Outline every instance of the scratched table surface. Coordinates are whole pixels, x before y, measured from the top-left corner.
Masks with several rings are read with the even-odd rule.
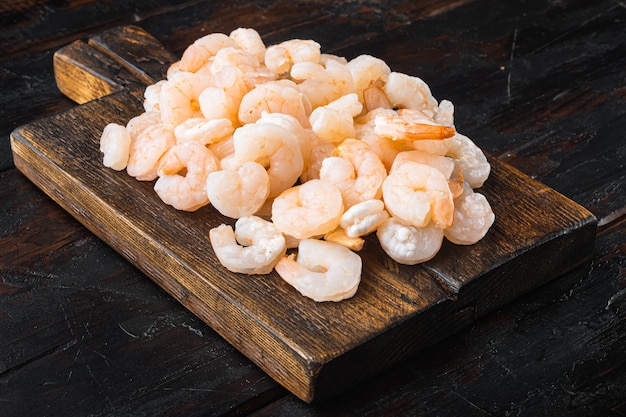
[[[130,2],[113,0],[69,2],[20,0],[0,4],[0,416],[352,416],[443,416],[624,416],[626,407],[626,4],[618,1],[438,1],[272,1],[246,2],[168,1]],[[179,55],[194,39],[211,32],[228,33],[238,27],[255,27],[268,44],[293,37],[315,39],[325,52],[348,56],[366,53],[382,58],[395,70],[421,76],[430,86],[436,98],[449,98],[456,106],[456,126],[492,156],[537,179],[591,211],[599,221],[592,260],[479,319],[470,326],[341,395],[321,403],[307,404],[292,395],[48,197],[14,167],[9,140],[11,132],[20,126],[78,106],[56,88],[52,63],[53,53],[71,42],[120,25],[137,25],[156,37],[170,52]]]

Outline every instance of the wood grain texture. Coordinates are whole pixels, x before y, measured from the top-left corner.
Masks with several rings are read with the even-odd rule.
[[[91,38],[87,44],[73,45],[54,54],[57,79],[60,89],[74,78],[65,76],[74,68],[95,78],[79,87],[65,89],[82,106],[16,129],[11,138],[16,167],[105,242],[113,247],[285,387],[307,402],[328,398],[433,344],[473,322],[474,318],[502,305],[587,260],[593,247],[596,222],[593,215],[573,202],[497,160],[491,160],[494,172],[482,190],[493,203],[497,220],[485,240],[468,248],[448,244],[434,261],[415,267],[399,265],[388,259],[373,238],[361,254],[364,261],[363,281],[355,298],[341,303],[315,303],[300,296],[275,274],[251,277],[234,274],[220,267],[206,236],[209,228],[229,221],[210,207],[194,213],[181,213],[162,204],[148,183],[140,183],[123,173],[102,168],[98,145],[101,130],[109,122],[123,123],[141,112],[141,86],[154,81],[173,57],[137,27],[113,29]],[[137,40],[146,42],[147,59],[135,63]],[[111,56],[125,75],[114,82],[110,76]],[[149,72],[138,68],[146,61]],[[96,63],[104,50],[104,62]],[[362,370],[358,372],[344,372],[347,368]]]

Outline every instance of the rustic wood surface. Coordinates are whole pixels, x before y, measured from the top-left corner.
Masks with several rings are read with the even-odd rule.
[[[359,291],[349,302],[320,304],[304,298],[273,273],[263,278],[231,273],[220,266],[206,237],[209,228],[235,223],[208,206],[190,214],[166,207],[152,189],[154,182],[138,183],[133,177],[102,167],[98,141],[103,128],[110,122],[123,124],[142,112],[143,89],[160,78],[173,59],[150,35],[133,25],[113,29],[90,37],[86,45],[80,40],[54,53],[55,76],[59,89],[75,101],[86,104],[15,129],[11,136],[15,166],[77,219],[145,273],[276,380],[308,403],[331,397],[452,334],[492,310],[589,260],[595,240],[596,219],[588,210],[494,158],[490,178],[480,190],[493,205],[497,221],[482,242],[469,246],[446,244],[434,261],[412,267],[395,264],[383,253],[373,236],[359,253],[365,265]],[[111,82],[112,74],[125,74],[123,82]],[[99,63],[97,51],[105,51]],[[360,372],[344,372],[347,367]]]
[[[626,10],[620,2],[442,2],[397,2],[385,7],[376,2],[271,2],[214,4],[210,2],[83,2],[63,4],[42,1],[16,2],[0,7],[1,131],[0,153],[2,209],[0,243],[0,401],[4,415],[471,415],[624,415],[626,411],[626,330],[625,219],[626,179],[625,160]],[[200,34],[246,26],[256,27],[269,42],[289,37],[312,37],[328,51],[348,56],[366,52],[387,60],[394,69],[419,75],[429,83],[436,97],[452,99],[457,108],[457,127],[498,159],[512,165],[589,209],[600,220],[592,261],[485,316],[470,327],[330,402],[309,406],[287,392],[50,199],[14,168],[8,136],[18,126],[77,106],[55,87],[52,54],[62,46],[126,23],[140,25],[176,54]]]

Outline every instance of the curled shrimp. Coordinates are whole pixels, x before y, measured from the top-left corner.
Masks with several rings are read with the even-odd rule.
[[[336,109],[326,106],[320,106],[313,110],[309,118],[312,131],[320,138],[327,142],[334,143],[340,142],[346,138],[353,138],[356,134],[354,126],[354,119],[348,112]]]
[[[212,205],[222,214],[228,217],[237,219],[257,213],[263,206],[269,196],[270,188],[270,178],[264,167],[252,160],[244,163],[235,170],[218,170],[209,174],[206,181],[206,193]]]
[[[408,160],[389,173],[382,186],[383,200],[387,209],[390,214],[406,224],[419,228],[424,227],[432,220],[435,226],[443,229],[450,226],[453,220],[454,206],[453,197],[449,187],[448,181],[440,171],[430,166]]]
[[[202,91],[214,83],[213,78],[200,74],[180,72],[172,78],[168,79],[161,87],[159,106],[163,122],[170,124],[174,127],[186,120],[193,117],[203,117],[199,101],[199,97]]]
[[[350,70],[347,65],[334,60],[328,60],[324,65],[307,62],[294,65],[291,72],[292,79],[296,80],[300,89],[307,97],[313,108],[323,106],[341,97],[356,91]]]
[[[340,97],[325,105],[316,108],[310,113],[309,120],[312,131],[320,138],[327,142],[337,143],[347,138],[351,138],[355,137],[356,133],[354,125],[354,117],[360,114],[363,107],[354,92]]]
[[[155,125],[162,123],[161,116],[158,111],[146,111],[134,117],[127,122],[126,127],[130,134],[133,141],[145,130],[149,127]]]
[[[380,198],[382,194],[381,187],[387,175],[386,169],[379,157],[369,149],[367,144],[356,139],[345,139],[334,151],[332,156],[324,159],[320,170],[320,179],[328,181],[335,185],[341,192],[345,209],[362,201]]]
[[[340,226],[345,230],[347,237],[358,237],[367,235],[373,232],[390,217],[385,209],[383,201],[378,199],[372,199],[363,201],[352,206],[344,212],[340,220]]]
[[[443,174],[446,179],[450,179],[455,169],[455,163],[451,158],[422,151],[416,150],[411,151],[404,151],[397,154],[391,167],[391,171],[406,162],[410,161],[428,165],[437,169]]]
[[[382,60],[367,54],[363,54],[352,59],[347,63],[350,70],[355,84],[355,89],[361,102],[366,106],[369,111],[381,106],[373,104],[379,100],[385,102],[383,107],[392,108],[382,88],[391,71],[388,65]],[[375,92],[378,97],[375,101],[373,97],[367,100],[368,94]],[[373,86],[377,90],[371,89]]]
[[[432,95],[429,86],[423,80],[418,77],[396,72],[391,72],[388,76],[383,88],[384,92],[392,106],[398,108],[405,108],[421,110],[431,110],[437,106],[437,102]]]
[[[299,242],[297,257],[282,257],[276,265],[275,269],[282,279],[292,286],[303,295],[317,302],[331,301],[335,302],[350,298],[356,293],[361,280],[362,264],[360,256],[349,249],[337,243],[313,239],[304,239]]]
[[[321,180],[311,180],[303,184],[289,188],[273,200],[272,207],[272,222],[285,234],[300,239],[322,236],[336,228],[339,224],[343,210],[343,205],[340,191],[331,183]]]
[[[461,171],[464,179],[472,188],[480,188],[489,176],[491,167],[485,155],[479,147],[469,138],[457,132],[451,140],[451,145],[447,153],[457,164]]]
[[[171,125],[160,123],[147,128],[132,141],[130,148],[128,164],[126,168],[128,174],[140,181],[150,181],[156,179],[158,175],[157,171],[159,162],[161,158],[167,150],[176,144],[176,139]]]
[[[210,59],[216,55],[221,48],[237,46],[234,40],[228,36],[222,33],[211,33],[200,38],[195,41],[189,46],[185,50],[182,55],[179,66],[179,71],[196,72],[206,65],[210,63]]]
[[[271,272],[276,264],[286,252],[286,245],[284,236],[272,223],[255,216],[245,216],[236,221],[234,230],[230,225],[223,224],[209,231],[209,236],[213,249],[221,264],[232,272],[246,274],[266,274]]]
[[[219,162],[209,149],[198,143],[191,142],[175,145],[166,152],[161,159],[158,168],[159,177],[154,186],[155,191],[164,202],[179,210],[194,211],[209,203],[206,190],[206,182],[208,174],[218,169]]]
[[[230,135],[235,131],[231,121],[226,118],[221,118],[208,120],[203,118],[191,118],[186,120],[174,128],[174,133],[176,137],[177,143],[195,142],[204,145],[215,143]]]
[[[430,223],[423,227],[418,228],[413,226],[404,224],[394,217],[391,217],[377,229],[376,234],[379,242],[384,251],[395,261],[402,264],[413,265],[427,261],[433,258],[439,251],[443,242],[443,235],[444,231]]]
[[[470,245],[475,243],[482,239],[495,221],[495,216],[489,203],[484,195],[473,191],[469,185],[465,183],[463,189],[463,193],[455,199],[454,220],[451,226],[444,230],[444,236],[453,243],[461,245]]]
[[[289,72],[293,64],[303,62],[319,63],[321,55],[321,48],[320,44],[312,40],[292,39],[267,47],[265,53],[264,62],[267,67],[279,74],[285,74]]]
[[[260,35],[256,30],[249,28],[237,28],[230,33],[229,37],[234,40],[235,44],[240,48],[256,57],[259,63],[264,63],[266,47]]]
[[[274,197],[293,185],[298,180],[303,168],[303,160],[298,140],[292,132],[276,124],[263,122],[244,125],[238,128],[234,133],[234,144],[233,167],[238,166],[247,161],[254,161],[264,166],[267,170],[270,180],[270,192],[269,197]]]
[[[109,123],[104,127],[100,140],[100,150],[103,154],[103,165],[118,171],[120,171],[126,168],[129,158],[131,142],[131,136],[126,127],[115,123]]]
[[[306,96],[301,92],[296,84],[290,80],[282,79],[284,80],[269,81],[257,86],[244,95],[241,101],[238,111],[238,117],[241,123],[254,123],[261,117],[264,112],[271,113],[282,113],[290,115],[296,118],[304,128],[309,126],[308,117],[311,111],[311,105]]]

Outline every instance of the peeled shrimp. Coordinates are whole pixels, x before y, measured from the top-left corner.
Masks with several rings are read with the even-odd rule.
[[[236,44],[240,48],[256,57],[259,63],[263,63],[265,57],[266,47],[262,39],[256,30],[249,28],[237,28],[230,33],[229,36]]]
[[[424,227],[432,220],[436,227],[441,228],[449,227],[453,222],[454,205],[453,198],[447,180],[441,172],[435,168],[417,162],[407,161],[388,174],[382,186],[383,201],[390,214],[407,225],[411,225],[419,228]]]
[[[286,251],[285,237],[272,223],[255,216],[246,216],[237,220],[235,224],[235,230],[229,225],[223,224],[209,231],[209,236],[213,249],[221,264],[232,272],[246,274],[266,274],[272,271],[277,262],[282,258]]]
[[[276,264],[275,269],[282,279],[292,286],[303,295],[317,302],[330,301],[335,302],[350,298],[356,293],[361,280],[362,264],[360,256],[349,249],[337,243],[313,239],[304,239],[299,242],[297,257],[284,257]]]
[[[254,161],[247,161],[235,170],[219,170],[209,174],[206,181],[206,193],[211,203],[219,212],[228,217],[236,219],[257,213],[263,206],[269,195],[270,189],[270,178],[264,167]]]
[[[447,155],[454,159],[461,170],[464,180],[473,188],[477,188],[481,187],[488,177],[490,173],[490,165],[485,155],[477,145],[467,137],[457,132],[451,139],[451,145],[447,153]]]
[[[343,210],[343,205],[340,191],[332,184],[326,181],[314,179],[286,190],[274,199],[272,206],[272,220],[281,232],[299,239],[303,239],[321,236],[335,229],[339,224]]]
[[[285,80],[270,81],[259,85],[244,95],[241,101],[238,111],[238,117],[241,123],[254,123],[261,117],[264,112],[273,113],[273,112],[289,114],[297,119],[304,128],[309,126],[308,117],[311,111],[311,107],[310,103],[305,95],[301,93],[298,87],[293,81]]]
[[[419,228],[404,224],[392,216],[378,228],[376,234],[382,248],[389,256],[397,262],[402,264],[413,265],[430,260],[439,252],[442,244],[444,231],[430,223],[423,227]]]
[[[170,124],[174,127],[186,120],[193,117],[203,117],[198,99],[202,91],[214,83],[212,78],[202,74],[188,73],[181,72],[172,78],[168,79],[161,87],[159,106],[163,122]]]
[[[484,195],[473,191],[469,185],[465,184],[463,194],[454,200],[455,204],[453,224],[448,228],[444,230],[444,236],[453,243],[461,245],[470,245],[475,243],[482,239],[495,221],[495,216],[489,203]]]
[[[443,174],[446,179],[450,178],[455,169],[455,163],[451,158],[422,151],[415,150],[413,151],[405,151],[398,153],[391,167],[391,172],[405,162],[410,161],[416,162],[428,165],[437,169]]]
[[[301,174],[303,167],[303,160],[298,140],[292,132],[276,124],[270,123],[253,123],[239,127],[234,133],[234,156],[233,160],[234,168],[248,161],[258,162],[266,168],[270,179],[270,197],[274,197],[293,185]]]
[[[367,89],[374,83],[375,85],[378,80],[384,85],[391,71],[388,65],[382,60],[373,56],[364,54],[351,59],[348,63],[348,68],[350,69],[355,85],[355,89],[361,102],[365,105],[364,92]],[[368,110],[372,110],[374,108],[368,108]]]
[[[321,54],[321,46],[316,42],[312,40],[292,39],[267,47],[265,54],[264,61],[266,66],[279,74],[284,74],[289,72],[293,63],[308,62],[319,63]]]
[[[159,161],[165,152],[177,143],[171,126],[163,123],[160,123],[147,128],[132,141],[130,148],[130,155],[126,170],[129,175],[141,181],[151,181],[158,177],[157,173]]]
[[[345,209],[362,201],[380,198],[382,194],[381,187],[387,175],[386,169],[378,156],[370,150],[367,144],[356,139],[345,139],[334,151],[332,156],[323,160],[320,172],[320,179],[328,181],[335,185],[341,192]]]
[[[345,231],[347,236],[354,237],[364,236],[374,231],[390,217],[385,209],[382,200],[374,199],[363,201],[354,205],[345,211],[340,220],[340,225]]]
[[[174,133],[176,137],[177,143],[195,142],[204,145],[215,143],[230,135],[235,131],[232,122],[226,118],[220,118],[208,120],[203,118],[191,118],[186,120],[174,128]]]
[[[237,46],[234,40],[222,33],[212,33],[198,39],[184,50],[179,66],[180,71],[195,72],[205,65],[208,64],[211,58],[216,55],[219,50],[225,47]]]
[[[164,202],[179,210],[194,211],[209,203],[206,190],[206,180],[209,173],[218,170],[219,162],[209,149],[200,143],[190,142],[172,146],[161,158],[158,168],[159,177],[154,186],[155,191]]]
[[[127,122],[126,127],[131,135],[131,139],[134,140],[145,130],[149,127],[158,124],[162,122],[160,113],[157,111],[145,111],[139,115],[132,118]]]
[[[128,163],[131,143],[131,136],[126,127],[115,123],[109,123],[103,130],[100,140],[100,150],[103,154],[103,165],[118,171],[125,169]]]
[[[351,72],[347,65],[334,60],[330,60],[324,65],[309,63],[295,64],[292,70],[292,78],[296,80],[300,89],[307,97],[313,108],[326,105],[331,102],[343,96],[356,92]],[[296,67],[305,65],[312,68],[307,68],[307,71],[301,71]],[[297,71],[302,73],[297,75]]]
[[[421,110],[431,110],[438,104],[432,95],[429,86],[420,78],[397,72],[391,72],[388,76],[383,89],[390,102],[393,107],[402,108],[407,108]]]

